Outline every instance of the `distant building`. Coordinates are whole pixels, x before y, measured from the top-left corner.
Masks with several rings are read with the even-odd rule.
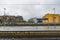
[[[5,23],[3,22],[8,23],[17,23],[24,22],[23,17],[21,16],[0,16],[0,23]]]
[[[47,20],[47,18],[38,18],[34,17],[36,18],[32,18],[28,20],[28,22],[33,23],[42,23],[42,20]]]
[[[5,16],[4,19],[6,23],[15,23],[15,16]]]
[[[33,23],[37,23],[37,18],[35,16],[34,18],[30,18],[28,21],[28,22]]]
[[[47,18],[49,20],[42,20],[43,23],[59,23],[60,21],[60,15],[58,14],[50,14],[48,13],[41,18]]]
[[[16,22],[23,22],[24,21],[22,16],[16,16],[15,19]]]

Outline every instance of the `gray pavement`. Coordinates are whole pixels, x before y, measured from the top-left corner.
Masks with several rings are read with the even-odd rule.
[[[44,31],[48,30],[55,31],[60,31],[60,26],[0,26],[0,31]]]

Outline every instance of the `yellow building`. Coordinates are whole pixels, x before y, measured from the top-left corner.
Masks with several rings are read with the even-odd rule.
[[[43,15],[43,18],[48,18],[48,20],[42,20],[43,23],[59,23],[60,21],[60,15],[58,14],[51,14],[47,13],[44,17]]]

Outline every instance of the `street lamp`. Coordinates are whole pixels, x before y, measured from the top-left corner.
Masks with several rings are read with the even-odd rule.
[[[5,15],[6,7],[5,9],[4,7],[4,17]]]
[[[55,17],[55,8],[53,8],[54,13],[53,18],[53,23],[55,23],[55,19],[54,21]]]
[[[4,27],[5,25],[5,21],[7,20],[5,20],[6,8],[4,8]]]
[[[53,25],[55,22],[55,8],[53,8],[54,13],[53,18]],[[56,26],[54,24],[55,27],[53,28],[56,28]]]

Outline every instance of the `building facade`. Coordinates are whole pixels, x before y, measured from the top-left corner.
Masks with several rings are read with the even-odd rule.
[[[37,18],[35,17],[33,18],[31,18],[27,21],[30,23],[37,23]]]
[[[42,20],[43,23],[59,23],[60,21],[60,15],[58,14],[50,14],[48,13],[41,18],[48,18],[48,20]]]
[[[0,16],[0,23],[4,23],[4,22],[8,24],[9,23],[18,23],[19,21],[19,23],[24,21],[22,16]]]

